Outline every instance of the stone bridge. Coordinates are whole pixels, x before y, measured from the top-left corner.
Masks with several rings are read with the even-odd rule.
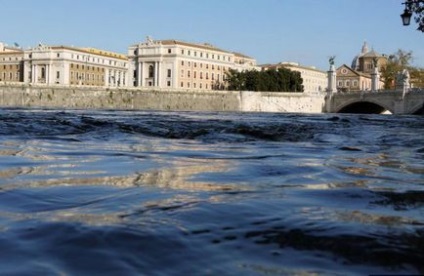
[[[389,112],[393,114],[424,114],[424,89],[407,89],[405,90],[398,90],[371,92],[372,91],[352,92],[341,93],[343,92],[329,93],[327,94],[325,102],[325,111],[332,113],[380,113]]]

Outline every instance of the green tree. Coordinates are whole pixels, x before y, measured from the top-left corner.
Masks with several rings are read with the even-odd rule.
[[[388,61],[386,67],[382,69],[381,75],[384,80],[384,89],[393,89],[395,86],[395,82],[397,73],[405,69],[409,69],[411,68],[410,64],[413,59],[413,55],[412,51],[405,51],[401,49],[397,49],[399,50],[395,53],[389,56]]]
[[[413,85],[413,87],[420,88],[424,88],[424,68],[412,68],[410,71],[411,82]]]
[[[238,72],[235,70],[231,70],[227,73],[226,77],[228,84],[228,89],[231,90],[263,91],[278,92],[303,92],[303,80],[299,72],[295,72],[285,68],[280,68],[277,70],[271,70],[261,71],[251,70],[242,72]]]
[[[424,1],[415,1],[407,0],[407,2],[410,7],[410,11],[414,14],[414,18],[418,26],[417,30],[424,32]]]

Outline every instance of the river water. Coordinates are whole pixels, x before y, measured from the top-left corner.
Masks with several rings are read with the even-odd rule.
[[[424,121],[422,116],[326,114],[226,113],[52,110],[0,109],[0,275],[93,275],[102,274],[125,275],[330,275],[424,274]]]

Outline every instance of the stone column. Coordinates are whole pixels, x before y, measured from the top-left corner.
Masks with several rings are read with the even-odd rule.
[[[35,83],[35,76],[36,78],[35,74],[36,66],[34,65],[32,65],[31,74],[31,82],[29,83]]]
[[[330,68],[328,72],[328,81],[327,94],[325,98],[325,106],[326,112],[332,112],[331,108],[331,104],[333,100],[333,97],[332,97],[335,92],[337,92],[336,81],[336,72],[335,67],[333,63],[330,63]]]
[[[34,75],[33,83],[38,83],[38,66],[36,65],[34,65],[34,71],[33,69]]]
[[[160,85],[160,62],[155,62],[155,86],[159,87]]]
[[[46,84],[50,84],[50,79],[51,75],[50,77],[51,66],[48,64],[46,64],[46,77],[45,75],[46,79]]]
[[[137,65],[137,73],[136,86],[138,87],[142,86],[142,62],[138,62]]]
[[[380,79],[380,75],[377,67],[375,67],[373,73],[371,73],[372,81],[371,86],[371,90],[372,92],[376,92],[380,89],[379,85],[380,85],[379,81]]]
[[[336,73],[335,66],[331,64],[330,69],[327,73],[328,73],[328,83],[327,94],[332,94],[336,92],[337,92],[336,79]]]

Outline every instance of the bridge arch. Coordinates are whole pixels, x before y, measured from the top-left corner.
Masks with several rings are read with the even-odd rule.
[[[412,107],[411,114],[418,115],[424,115],[424,102],[422,103],[417,104],[413,109]]]
[[[368,114],[380,114],[386,111],[387,111],[393,114],[394,113],[392,109],[384,104],[380,102],[374,101],[368,99],[366,100],[356,100],[344,103],[344,104],[336,108],[335,113],[347,113]]]

